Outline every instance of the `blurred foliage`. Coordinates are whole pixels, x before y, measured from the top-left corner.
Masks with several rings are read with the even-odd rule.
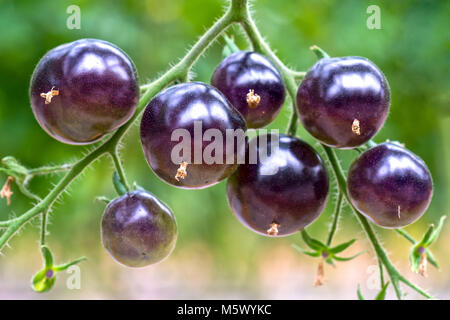
[[[375,1],[381,10],[381,30],[370,30],[366,27],[367,9],[374,1],[358,0],[332,0],[320,1],[286,0],[280,1],[258,0],[253,3],[255,19],[262,33],[285,62],[299,70],[307,70],[316,60],[308,48],[315,43],[334,56],[357,55],[366,57],[375,62],[386,75],[392,91],[391,111],[386,124],[374,141],[389,139],[403,141],[408,148],[423,158],[432,172],[435,186],[434,198],[428,213],[410,229],[413,234],[449,211],[450,153],[450,43],[448,35],[450,10],[450,2],[433,0]],[[0,156],[13,155],[30,168],[50,163],[57,164],[71,161],[85,152],[87,148],[61,144],[47,135],[39,126],[30,110],[28,94],[29,79],[35,65],[48,50],[63,43],[86,37],[104,39],[117,45],[130,55],[136,64],[142,84],[154,78],[184,54],[186,50],[221,13],[226,3],[221,0],[76,1],[72,0],[0,1]],[[141,148],[136,126],[124,141],[123,154],[128,176],[169,204],[175,213],[180,231],[176,253],[181,254],[183,248],[193,243],[202,243],[214,257],[215,264],[224,278],[241,270],[252,270],[257,256],[275,244],[289,245],[300,240],[298,235],[282,239],[270,239],[256,235],[247,230],[234,218],[227,205],[224,182],[206,190],[188,191],[172,188],[156,178],[146,163]],[[62,260],[79,255],[89,256],[92,269],[106,255],[100,244],[99,224],[104,205],[93,200],[98,195],[115,196],[111,180],[111,162],[104,158],[86,171],[82,178],[76,181],[54,210],[51,219],[49,244]],[[195,66],[196,80],[208,82],[215,67],[220,61],[224,42],[221,38]],[[36,228],[29,227],[11,242],[13,250],[6,250],[7,258],[0,257],[0,272],[5,259],[14,259],[15,248],[31,252],[38,252]],[[0,202],[0,219],[6,219],[12,212],[23,213],[31,204],[14,187],[13,206],[7,207],[5,201]],[[326,234],[334,197],[330,196],[329,206],[319,220],[307,230],[319,237]],[[67,7],[73,3],[81,7],[81,30],[67,30]],[[359,227],[346,210],[339,237],[348,240]],[[32,188],[43,196],[56,180],[54,176],[50,181],[41,179],[33,182]],[[290,114],[286,107],[270,128],[284,129]],[[229,32],[241,48],[248,46],[239,29],[235,27]],[[354,151],[340,152],[345,168],[356,155]],[[317,147],[308,134],[300,128],[299,135]],[[30,263],[37,271],[40,261],[38,257]],[[398,241],[406,253],[409,244]],[[448,256],[443,266],[448,271]],[[244,280],[253,276],[247,271]],[[396,236],[383,230],[383,235]],[[440,256],[437,243],[435,252]],[[6,177],[0,176],[1,183]]]

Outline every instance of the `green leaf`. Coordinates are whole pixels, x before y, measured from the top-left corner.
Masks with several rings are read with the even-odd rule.
[[[329,55],[322,49],[316,45],[314,45],[310,47],[310,50],[313,51],[319,60],[323,58],[329,58]]]
[[[439,265],[437,261],[432,253],[428,248],[426,251],[426,253],[428,262],[432,265],[437,269],[440,269]]]
[[[300,247],[294,244],[293,243],[293,247],[298,251],[303,254],[313,257],[319,257],[321,255],[320,252],[314,251],[316,252],[312,252],[304,250]]]
[[[333,257],[329,256],[329,257],[325,259],[325,262],[330,265],[334,267],[335,267],[335,264],[333,260]]]
[[[365,300],[365,299],[362,294],[361,292],[360,285],[358,282],[357,289],[357,296],[359,300]]]
[[[54,274],[52,269],[43,269],[35,274],[32,279],[32,289],[35,291],[40,293],[49,291],[54,285],[56,278]]]
[[[127,193],[127,189],[126,187],[120,179],[120,178],[117,172],[115,171],[113,175],[113,183],[115,188],[117,192],[120,196],[125,194]]]
[[[428,243],[430,239],[432,234],[433,234],[434,228],[435,228],[433,224],[431,224],[426,232],[423,237],[419,244],[421,246],[426,246],[426,243]]]
[[[348,261],[352,260],[362,254],[366,252],[365,250],[363,251],[362,251],[350,257],[343,257],[333,256],[333,260],[334,259],[337,261]]]
[[[349,241],[338,245],[329,249],[329,252],[333,254],[335,254],[339,253],[343,251],[352,245],[356,240],[357,239],[353,239]]]
[[[224,58],[236,52],[239,52],[240,50],[238,46],[235,43],[233,39],[224,34],[223,37],[225,41],[225,44],[222,51],[222,54]]]
[[[71,266],[79,263],[88,259],[85,257],[81,257],[79,258],[74,260],[68,263],[56,266],[53,268],[55,272],[59,272],[67,269]]]
[[[444,224],[444,222],[446,218],[446,216],[442,216],[436,229],[434,229],[430,235],[425,243],[425,246],[430,246],[438,237],[441,231]]]
[[[42,245],[41,248],[42,255],[44,260],[44,264],[46,269],[51,269],[53,266],[53,256],[50,250],[46,245]]]
[[[97,196],[95,199],[95,200],[103,202],[106,204],[110,204],[108,203],[112,201],[108,198],[104,196]]]
[[[388,286],[389,286],[389,282],[386,282],[379,293],[378,294],[375,298],[375,300],[385,300],[385,298]]]
[[[328,251],[328,247],[324,244],[318,240],[312,238],[307,234],[306,230],[302,230],[301,233],[301,235],[303,239],[307,246],[314,250],[319,251]]]

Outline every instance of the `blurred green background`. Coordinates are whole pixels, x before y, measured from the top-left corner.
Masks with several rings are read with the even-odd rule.
[[[51,218],[49,244],[60,262],[86,254],[89,260],[81,264],[81,290],[69,290],[66,285],[69,274],[61,273],[53,291],[43,295],[34,294],[29,287],[30,278],[41,266],[38,244],[38,218],[13,239],[0,257],[0,298],[287,298],[326,298],[355,299],[358,282],[367,296],[375,296],[377,292],[373,285],[376,260],[357,222],[346,207],[335,242],[359,238],[348,254],[367,248],[367,253],[353,261],[339,264],[335,269],[326,267],[327,284],[319,289],[312,286],[318,261],[298,254],[292,247],[292,243],[302,244],[298,235],[280,239],[270,239],[255,234],[244,228],[229,210],[225,195],[225,183],[200,191],[179,190],[163,183],[152,173],[144,159],[136,125],[125,139],[123,157],[128,176],[167,203],[175,213],[179,228],[177,247],[171,257],[161,264],[140,270],[127,269],[115,263],[101,246],[99,228],[104,205],[93,200],[98,195],[114,197],[111,162],[105,158],[91,166],[73,185],[55,207]],[[420,221],[406,229],[418,239],[429,223],[436,222],[441,215],[450,213],[450,83],[449,79],[450,49],[449,32],[450,2],[433,0],[407,1],[328,0],[324,1],[285,0],[281,1],[258,0],[253,3],[254,17],[259,28],[283,61],[299,70],[307,70],[316,60],[308,48],[315,43],[334,56],[359,55],[374,61],[386,75],[392,91],[392,103],[389,119],[374,141],[399,140],[425,160],[433,175],[435,189],[433,201],[428,211]],[[70,162],[86,152],[87,148],[65,145],[49,137],[38,125],[29,107],[28,88],[30,76],[38,60],[50,49],[63,43],[86,37],[104,39],[121,47],[135,62],[142,83],[154,78],[185,53],[188,47],[219,17],[227,3],[223,0],[69,1],[0,1],[0,156],[13,155],[28,167]],[[441,237],[433,249],[441,265],[441,273],[431,268],[427,279],[411,274],[408,268],[409,243],[391,231],[377,229],[394,262],[408,276],[441,298],[450,298],[450,227],[445,226]],[[221,38],[195,66],[196,80],[208,82],[215,67],[220,61],[223,42]],[[4,198],[0,203],[0,220],[24,212],[32,204],[13,187],[12,205],[7,207]],[[326,212],[307,231],[322,240],[327,234],[334,197],[331,195]],[[66,28],[67,7],[73,3],[81,7],[81,30],[70,30]],[[381,30],[370,30],[366,27],[367,7],[376,3],[381,9]],[[33,180],[32,189],[44,196],[58,177]],[[284,129],[289,116],[289,108],[285,109],[270,127]],[[229,31],[243,49],[248,45],[237,27]],[[354,151],[339,152],[345,168],[356,155]],[[318,147],[303,129],[298,135]],[[0,185],[7,177],[0,174]]]

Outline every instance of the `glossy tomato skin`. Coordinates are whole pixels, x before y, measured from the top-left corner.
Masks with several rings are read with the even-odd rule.
[[[317,152],[305,142],[295,137],[270,134],[266,136],[267,142],[268,157],[264,160],[259,155],[256,163],[250,164],[249,155],[256,154],[261,148],[261,136],[259,136],[260,141],[257,145],[255,138],[249,142],[247,150],[247,163],[240,165],[234,174],[228,179],[227,188],[228,202],[233,212],[246,227],[257,233],[268,236],[286,236],[294,233],[306,227],[319,217],[326,204],[329,191],[329,176],[322,160]],[[273,223],[277,224],[278,234],[270,234],[270,230]],[[273,138],[278,140],[278,149],[274,143]]]
[[[166,89],[149,102],[145,110],[141,123],[141,142],[146,159],[153,171],[164,181],[176,187],[193,189],[211,186],[228,177],[237,167],[238,154],[245,151],[245,138],[242,142],[237,138],[233,139],[235,148],[230,148],[226,141],[227,130],[232,133],[238,130],[245,136],[246,127],[245,122],[240,114],[215,87],[199,82],[191,82],[176,85]],[[187,164],[187,175],[183,178],[175,178],[181,163],[172,157],[172,153],[178,144],[186,142],[185,137],[176,135],[174,131],[185,132],[190,140],[188,152],[176,152]],[[223,140],[219,143],[222,150],[222,156],[217,155],[217,159],[208,159],[204,157],[208,146],[217,139],[211,136],[208,142],[204,134],[211,129],[219,134]],[[232,160],[227,162],[227,158]]]
[[[117,261],[122,264],[129,267],[144,267],[161,261],[167,257],[171,253],[175,246],[177,237],[177,228],[174,216],[168,207],[151,194],[144,191],[132,191],[110,202],[106,208],[102,221],[101,227],[102,243],[111,256]]]
[[[266,126],[276,118],[282,107],[285,97],[285,87],[280,73],[268,59],[259,53],[247,51],[241,51],[232,54],[225,58],[215,70],[211,79],[211,84],[220,90],[232,104],[243,116],[249,128],[258,128]],[[260,101],[256,107],[249,107],[247,100],[247,95],[250,90],[254,90],[255,94],[260,95]]]
[[[348,178],[348,194],[353,205],[365,216],[379,226],[387,228],[399,228],[412,223],[421,217],[427,209],[432,198],[433,186],[431,175],[425,164],[419,157],[403,147],[390,143],[384,143],[366,151],[355,160],[349,169]]]
[[[139,88],[137,72],[133,63],[130,59],[122,50],[110,43],[95,39],[82,39],[53,48],[40,60],[33,73],[30,86],[30,97],[32,109],[37,120],[43,129],[52,137],[62,142],[70,144],[88,144],[99,140],[103,135],[116,129],[126,123],[132,116],[136,109],[139,97]],[[58,95],[54,96],[48,105],[42,95],[53,89],[58,90]]]
[[[342,57],[340,58],[324,58],[318,61],[309,71],[300,85],[297,95],[297,105],[300,119],[307,131],[318,140],[329,146],[343,149],[356,147],[363,144],[372,138],[382,127],[387,117],[390,103],[390,90],[386,78],[376,65],[367,59],[360,57]]]

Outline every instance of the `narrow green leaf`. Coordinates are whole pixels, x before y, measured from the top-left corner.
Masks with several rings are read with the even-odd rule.
[[[428,262],[432,265],[437,269],[440,269],[439,265],[437,261],[432,253],[428,248],[426,251],[426,253]]]
[[[366,253],[365,249],[364,251],[359,252],[356,254],[350,257],[343,257],[333,256],[333,260],[334,259],[338,261],[349,261],[355,258],[364,253]]]
[[[353,244],[356,240],[357,239],[353,239],[349,241],[338,245],[329,249],[329,252],[333,254],[336,254],[341,252],[345,250]]]
[[[446,218],[446,216],[442,216],[440,220],[438,225],[431,234],[425,243],[425,246],[430,246],[438,237],[441,231],[444,224],[444,222]]]
[[[68,263],[61,265],[56,266],[53,268],[55,272],[59,272],[67,269],[71,266],[79,263],[88,259],[86,257],[82,257],[77,259],[76,259]]]
[[[127,193],[127,189],[126,187],[120,179],[120,178],[117,172],[115,171],[113,175],[113,183],[117,193],[121,196]]]
[[[322,250],[328,251],[328,250],[327,246],[318,240],[311,238],[306,231],[307,230],[302,230],[301,233],[301,235],[304,241],[307,245],[307,246],[316,251],[324,251]]]
[[[389,286],[389,282],[386,282],[379,293],[378,294],[375,298],[375,300],[385,300],[385,298],[388,286]]]
[[[329,58],[329,55],[322,49],[316,45],[314,45],[310,47],[310,50],[313,51],[319,60],[323,58]]]
[[[104,196],[97,196],[95,199],[95,200],[103,202],[106,204],[110,204],[109,203],[111,200],[108,198]]]
[[[313,257],[318,257],[320,256],[320,252],[315,252],[307,251],[303,249],[295,244],[293,244],[293,247],[298,251],[303,254]]]
[[[336,266],[334,262],[332,257],[331,256],[325,259],[325,261],[326,263],[334,267]]]
[[[222,51],[222,54],[224,58],[232,54],[240,51],[239,47],[236,45],[233,39],[224,34],[223,37],[225,41],[225,44]]]
[[[359,300],[365,300],[365,299],[362,294],[361,292],[360,285],[358,282],[357,289],[357,296]]]
[[[419,244],[421,246],[426,246],[426,243],[428,243],[435,228],[433,224],[431,224],[426,232],[423,237]]]

